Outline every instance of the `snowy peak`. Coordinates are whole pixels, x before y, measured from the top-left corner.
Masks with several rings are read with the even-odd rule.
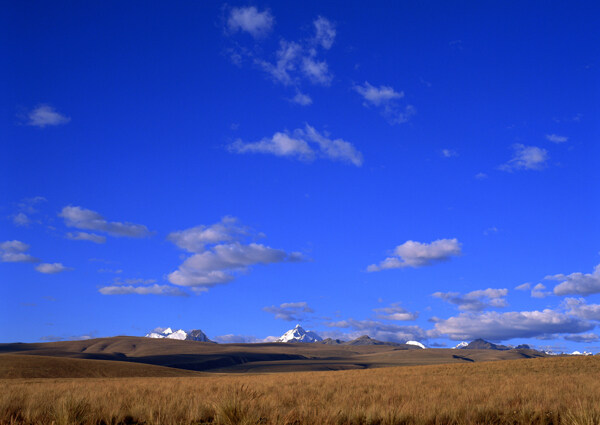
[[[169,327],[167,328],[157,328],[150,332],[144,336],[150,338],[162,339],[189,340],[193,341],[206,342],[213,342],[208,338],[204,332],[199,329],[191,330],[187,332],[181,329],[174,331]]]
[[[278,342],[294,343],[298,342],[307,343],[312,343],[322,341],[322,339],[319,335],[314,332],[305,330],[298,324],[294,328],[288,331],[280,337],[277,341]]]
[[[454,347],[452,348],[455,349],[462,349],[466,347],[467,345],[468,347],[468,343],[463,341],[464,342],[461,342]]]
[[[412,341],[408,341],[404,344],[416,346],[421,348],[422,349],[426,349],[426,346],[421,343],[420,342],[411,340]]]

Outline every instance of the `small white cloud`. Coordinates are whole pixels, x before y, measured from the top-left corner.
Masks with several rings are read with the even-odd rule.
[[[326,135],[320,133],[308,124],[304,129],[297,129],[291,134],[277,132],[272,137],[263,139],[257,142],[245,143],[239,139],[228,147],[231,152],[240,153],[262,153],[271,154],[276,156],[289,157],[307,161],[311,161],[318,157],[325,158],[336,161],[350,163],[356,166],[361,166],[363,162],[362,154],[349,142],[342,139],[331,139]]]
[[[521,169],[528,170],[540,170],[545,166],[549,158],[547,150],[545,149],[533,146],[526,146],[522,144],[513,144],[514,153],[513,157],[506,163],[501,165],[498,169],[505,171],[512,171]]]
[[[520,285],[514,288],[516,289],[514,290],[527,291],[531,289],[531,283],[525,283]]]
[[[555,134],[546,134],[546,139],[554,143],[563,143],[567,141],[568,141],[568,137],[564,136],[560,136]]]
[[[265,10],[260,13],[254,5],[249,7],[245,7],[233,8],[231,9],[227,24],[230,31],[234,33],[241,30],[247,32],[255,38],[263,37],[270,32],[273,26],[274,19],[269,10]]]
[[[19,212],[19,213],[13,216],[13,223],[18,226],[27,226],[31,221],[28,217],[27,215],[22,212]]]
[[[443,157],[448,158],[459,156],[456,150],[450,149],[442,149],[441,152],[440,152]]]
[[[313,22],[315,29],[315,42],[320,45],[325,49],[330,49],[332,46],[336,36],[336,30],[334,25],[327,19],[321,16],[317,17]]]
[[[566,298],[562,304],[563,307],[568,310],[568,313],[575,316],[583,319],[588,320],[600,321],[600,304],[587,304],[584,298]]]
[[[94,211],[77,206],[65,206],[58,215],[64,219],[65,223],[68,227],[74,227],[80,229],[102,231],[114,236],[131,237],[140,238],[150,236],[151,233],[146,226],[138,224],[117,222],[109,222],[101,215]]]
[[[383,85],[376,87],[365,81],[364,85],[354,85],[353,89],[363,97],[363,106],[367,107],[374,106],[378,108],[383,116],[392,124],[399,124],[407,122],[412,116],[416,114],[416,109],[411,105],[406,105],[403,109],[398,105],[397,101],[404,97],[404,92],[397,92],[390,86]]]
[[[453,256],[457,256],[461,254],[461,244],[455,239],[442,239],[427,243],[416,242],[410,240],[396,247],[392,256],[388,257],[377,265],[373,264],[367,267],[367,271],[372,272],[390,269],[427,266],[437,262],[449,260]]]
[[[597,293],[600,293],[600,264],[595,267],[593,272],[586,274],[578,272],[567,275],[560,274],[544,277],[548,280],[562,281],[554,289],[554,295],[581,295],[585,296]]]
[[[7,241],[0,243],[0,262],[29,262],[31,263],[38,262],[40,260],[26,253],[29,250],[30,246],[20,241],[16,240],[11,241]]]
[[[104,295],[125,295],[129,294],[146,295],[180,296],[186,296],[190,295],[175,286],[154,284],[150,286],[132,286],[134,285],[125,286],[119,285],[103,287],[99,289],[99,292]]]
[[[63,264],[59,263],[41,263],[35,267],[35,270],[41,273],[48,274],[55,274],[70,270],[72,270],[72,269],[64,266]]]
[[[582,334],[572,334],[566,335],[565,334],[564,339],[570,341],[584,343],[589,343],[596,342],[600,341],[600,337],[597,334],[593,333],[584,333]]]
[[[259,59],[255,59],[255,63],[271,76],[275,81],[285,85],[291,85],[294,81],[292,74],[300,68],[298,63],[302,56],[302,48],[298,43],[281,40],[280,42],[280,46],[276,53],[276,59],[275,64]]]
[[[310,308],[306,302],[293,302],[289,303],[283,303],[278,306],[269,306],[262,309],[264,311],[275,315],[275,319],[279,319],[287,321],[302,321],[305,317],[307,313],[312,313],[315,311],[311,308]]]
[[[309,80],[315,84],[329,85],[333,77],[329,72],[328,65],[326,61],[321,61],[315,60],[313,56],[308,56],[303,58],[302,63],[302,71]]]
[[[480,172],[481,173],[477,173],[475,176],[476,179],[481,180],[488,178],[488,175],[486,173]]]
[[[392,306],[381,308],[377,308],[373,310],[377,313],[377,317],[380,319],[398,321],[409,321],[416,320],[419,316],[418,312],[411,312],[402,307],[397,303],[390,305]]]
[[[449,292],[447,293],[437,292],[431,295],[447,302],[458,306],[459,310],[468,311],[481,311],[487,308],[499,308],[506,307],[507,303],[505,299],[508,293],[508,289],[497,289],[489,288],[484,290],[476,290],[463,295],[456,292]]]
[[[230,242],[235,240],[242,236],[249,234],[250,229],[240,225],[237,218],[229,216],[224,216],[220,222],[209,226],[202,225],[179,231],[172,232],[168,234],[167,239],[179,247],[193,253],[199,253],[204,251],[207,244],[215,244],[221,242]]]
[[[63,115],[58,112],[52,107],[48,105],[40,105],[28,113],[28,118],[27,125],[43,128],[47,126],[54,126],[68,123],[70,120],[70,118]]]
[[[533,287],[531,291],[531,296],[534,298],[544,298],[548,296],[552,295],[552,292],[546,291],[546,286],[541,283],[539,283]]]
[[[309,96],[300,92],[297,92],[295,96],[291,99],[292,102],[303,106],[307,106],[312,104],[312,98]]]
[[[77,240],[88,241],[93,242],[98,244],[102,244],[106,242],[106,238],[107,237],[91,233],[83,232],[69,232],[66,234],[66,238],[72,240]]]

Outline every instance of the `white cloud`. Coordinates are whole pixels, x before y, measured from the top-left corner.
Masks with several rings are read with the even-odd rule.
[[[119,285],[103,287],[99,289],[99,292],[104,295],[125,295],[129,294],[148,295],[180,296],[188,296],[188,294],[180,289],[169,285],[163,285],[156,284],[149,286],[132,286],[134,285],[125,286]]]
[[[374,309],[379,319],[399,321],[409,321],[416,320],[419,315],[417,312],[410,312],[399,305],[397,302],[388,307]]]
[[[307,313],[312,313],[315,311],[311,308],[310,308],[306,302],[292,302],[290,303],[283,303],[278,306],[272,306],[264,307],[263,310],[264,311],[275,315],[275,319],[279,319],[287,321],[302,321],[305,317]]]
[[[505,299],[508,293],[508,289],[497,289],[489,288],[484,290],[476,290],[463,295],[456,292],[449,292],[447,293],[437,292],[431,295],[447,302],[458,306],[459,310],[468,311],[481,311],[487,308],[499,308],[506,307],[507,303]]]
[[[20,241],[17,240],[7,241],[0,243],[0,262],[39,262],[38,259],[26,253],[29,250],[30,246]]]
[[[514,288],[516,289],[514,290],[527,291],[531,289],[531,283],[525,283],[520,285]]]
[[[276,60],[274,64],[261,59],[255,59],[255,63],[261,67],[265,71],[276,81],[285,85],[289,85],[295,82],[290,73],[297,71],[302,55],[302,48],[298,43],[281,40],[280,42],[280,46],[276,53]]]
[[[462,313],[457,316],[442,320],[438,319],[435,324],[435,329],[429,332],[429,336],[446,336],[453,340],[464,340],[480,338],[489,339],[497,341],[518,338],[542,337],[549,334],[572,333],[579,333],[591,330],[595,326],[589,322],[549,309],[541,311],[499,312],[492,311],[480,313]]]
[[[481,172],[479,174],[478,172],[475,176],[476,179],[481,180],[485,179],[489,176],[485,173]]]
[[[232,8],[227,22],[228,28],[231,32],[244,31],[249,33],[255,38],[259,38],[264,36],[270,32],[273,26],[274,19],[269,10],[259,12],[257,8],[253,6],[249,7]]]
[[[83,232],[69,232],[66,234],[66,238],[72,240],[83,240],[93,242],[98,244],[102,244],[106,242],[106,238],[107,237],[91,233]]]
[[[415,325],[411,326],[404,326],[393,324],[386,324],[378,321],[370,320],[357,320],[350,318],[350,319],[334,322],[327,323],[326,325],[331,328],[351,329],[351,332],[342,332],[338,331],[328,332],[319,332],[319,335],[324,338],[329,338],[351,340],[359,337],[365,334],[376,340],[402,343],[411,340],[423,341],[427,339],[427,333],[420,327]]]
[[[58,112],[51,106],[42,104],[37,107],[28,113],[28,118],[27,125],[43,128],[47,126],[54,126],[68,123],[70,120],[70,118],[63,115]]]
[[[137,238],[150,236],[151,233],[146,226],[138,224],[115,222],[109,222],[97,212],[77,206],[65,206],[58,215],[64,219],[66,226],[73,227],[80,229],[102,231],[114,236],[133,237]]]
[[[19,213],[13,216],[13,223],[18,226],[27,226],[31,221],[28,217],[27,215],[22,212],[19,212]]]
[[[568,137],[564,136],[560,136],[555,134],[546,134],[546,139],[554,143],[563,143],[567,141],[568,141]]]
[[[582,319],[600,321],[600,304],[587,304],[584,298],[566,298],[563,303],[563,307],[567,309],[569,314],[573,315]]]
[[[548,280],[562,281],[554,289],[554,295],[581,295],[586,296],[591,294],[600,293],[600,264],[594,268],[593,273],[586,274],[578,272],[567,275],[560,274],[544,277]]]
[[[226,334],[215,337],[211,339],[221,344],[227,344],[250,343],[257,343],[272,342],[276,341],[279,337],[271,336],[264,338],[256,338],[255,336],[247,335]]]
[[[364,98],[363,104],[365,107],[374,106],[378,108],[383,116],[386,117],[391,124],[399,124],[407,122],[412,116],[416,114],[416,110],[413,105],[408,105],[402,108],[398,105],[397,100],[404,97],[404,92],[397,92],[390,86],[383,85],[376,87],[365,81],[364,85],[353,85],[354,90]]]
[[[420,267],[430,265],[437,262],[449,260],[453,256],[457,256],[461,254],[461,245],[456,238],[452,239],[442,239],[427,243],[416,242],[410,240],[396,247],[392,255],[381,262],[377,265],[373,264],[367,267],[367,271],[372,272],[390,269],[412,267]]]
[[[71,268],[67,267],[60,263],[41,263],[35,267],[35,270],[41,273],[48,274],[55,274],[70,270],[72,270]]]
[[[277,132],[272,137],[263,139],[257,142],[245,143],[239,139],[228,147],[231,152],[240,153],[264,153],[278,156],[295,158],[306,161],[311,161],[318,157],[343,162],[350,163],[356,166],[361,166],[363,162],[363,156],[351,143],[341,139],[330,139],[326,135],[320,133],[311,126],[307,124],[304,129],[296,129],[292,134]]]
[[[321,16],[320,16],[312,22],[315,28],[315,39],[316,43],[320,45],[325,49],[330,49],[332,46],[336,36],[336,30],[334,25],[327,19]]]
[[[512,171],[521,169],[530,170],[540,170],[545,166],[549,158],[547,150],[545,149],[533,146],[526,146],[522,144],[513,144],[514,156],[506,163],[502,165],[498,168],[504,171]]]
[[[307,78],[312,82],[316,84],[326,85],[330,84],[333,77],[329,72],[328,66],[325,61],[320,61],[316,60],[311,56],[307,56],[302,59],[302,71]]]
[[[360,94],[365,99],[364,105],[367,106],[371,105],[380,106],[388,104],[395,99],[399,99],[404,97],[404,92],[396,92],[392,87],[383,85],[378,88],[365,81],[365,85],[354,85],[354,90]]]
[[[541,283],[537,283],[532,289],[531,292],[531,296],[534,298],[544,298],[550,295],[552,295],[552,293],[548,291],[545,291],[546,287],[546,286]]]
[[[302,255],[298,253],[289,253],[260,244],[254,243],[241,243],[240,238],[253,236],[246,229],[237,225],[237,221],[231,217],[227,217],[219,223],[209,226],[198,226],[182,231],[170,233],[168,239],[180,247],[194,253],[181,264],[178,269],[168,275],[168,280],[175,285],[191,287],[195,292],[202,292],[215,285],[227,283],[233,280],[237,274],[245,272],[253,265],[261,264],[265,265],[273,263],[303,261]]]
[[[456,150],[450,149],[442,149],[441,151],[441,155],[446,158],[449,158],[458,156],[458,154]]]
[[[229,216],[224,216],[220,222],[209,226],[201,225],[181,231],[171,232],[166,238],[178,247],[193,253],[198,253],[203,252],[207,244],[213,244],[221,242],[226,242],[233,241],[249,233],[249,229],[239,225],[237,218]]]
[[[131,278],[123,279],[122,281],[120,277],[115,277],[113,280],[113,284],[116,285],[148,285],[156,283],[156,279]]]
[[[292,102],[303,106],[307,106],[312,104],[312,98],[309,96],[300,92],[297,92],[295,96],[291,99]]]

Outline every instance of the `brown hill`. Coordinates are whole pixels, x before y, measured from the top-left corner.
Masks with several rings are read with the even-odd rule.
[[[403,344],[398,346],[388,345],[291,344],[281,343],[246,344],[221,344],[136,337],[113,337],[79,341],[68,341],[26,344],[0,344],[0,357],[10,353],[25,356],[39,356],[138,363],[195,371],[228,372],[242,373],[253,372],[270,372],[322,370],[361,369],[394,366],[470,362],[539,357],[545,355],[532,350],[485,350],[411,349]]]

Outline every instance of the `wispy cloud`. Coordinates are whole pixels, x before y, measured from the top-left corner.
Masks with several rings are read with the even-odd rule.
[[[315,30],[315,42],[325,49],[330,49],[334,42],[336,36],[336,32],[335,25],[330,21],[322,16],[318,16],[313,22]]]
[[[175,285],[190,287],[197,292],[202,292],[215,285],[227,283],[235,279],[236,275],[246,271],[252,266],[260,264],[264,265],[282,262],[295,262],[304,260],[302,255],[296,252],[288,253],[282,250],[255,243],[244,243],[243,239],[255,236],[248,232],[244,233],[238,231],[241,227],[237,224],[237,220],[227,216],[222,222],[209,226],[198,226],[182,231],[173,232],[167,238],[180,247],[194,254],[189,257],[180,265],[178,269],[168,275],[168,280]]]
[[[293,158],[309,162],[317,158],[321,158],[353,164],[360,167],[363,163],[363,156],[351,143],[341,139],[330,139],[327,134],[320,133],[308,124],[304,129],[297,129],[291,133],[276,132],[273,136],[254,142],[244,143],[240,139],[229,145],[228,149],[232,152],[237,153],[256,153],[271,154],[277,156]]]
[[[596,342],[600,341],[600,337],[597,334],[593,333],[584,333],[582,334],[572,334],[566,335],[565,334],[564,339],[570,341],[582,343],[589,343]]]
[[[106,242],[106,238],[107,237],[91,233],[83,232],[69,232],[66,234],[66,238],[72,240],[90,241],[98,244],[102,244]]]
[[[546,134],[546,139],[554,143],[563,143],[568,141],[568,137],[554,134]]]
[[[33,263],[38,262],[40,260],[26,253],[30,247],[29,245],[17,240],[13,240],[11,241],[7,241],[0,243],[0,261],[5,262],[26,262]]]
[[[416,320],[419,316],[418,312],[411,312],[402,307],[399,303],[395,303],[388,307],[377,308],[373,310],[377,313],[377,318],[385,320],[402,321],[409,321]]]
[[[175,286],[154,284],[149,286],[119,285],[108,286],[100,288],[99,292],[104,295],[127,295],[129,294],[146,295],[181,296],[190,296],[186,292]]]
[[[294,97],[290,99],[292,102],[303,106],[307,106],[312,104],[312,98],[309,96],[298,91]]]
[[[526,146],[522,144],[515,144],[513,147],[514,153],[512,158],[507,162],[498,167],[499,169],[504,171],[525,170],[540,170],[545,166],[549,158],[547,150],[545,149],[533,146]]]
[[[457,256],[461,254],[461,245],[457,239],[442,239],[427,243],[423,243],[410,240],[395,248],[392,255],[388,257],[377,265],[375,264],[368,266],[367,271],[373,272],[390,269],[427,266],[439,262],[449,260],[452,256]]]
[[[67,271],[72,270],[71,268],[67,267],[60,263],[41,263],[35,267],[35,270],[41,273],[48,274],[55,274]]]
[[[28,120],[27,125],[43,128],[47,126],[54,126],[68,123],[70,120],[70,118],[60,113],[54,108],[49,105],[43,104],[38,106],[29,112],[27,116]]]
[[[353,89],[363,97],[363,105],[366,107],[374,106],[378,108],[384,117],[386,117],[391,124],[398,124],[406,122],[417,112],[413,105],[407,105],[403,108],[396,102],[404,97],[404,92],[397,92],[390,86],[386,86],[382,85],[378,87],[372,85],[366,81],[363,85],[354,84]]]
[[[110,222],[97,212],[77,206],[65,206],[58,215],[63,218],[67,226],[87,230],[92,230],[105,232],[113,236],[132,237],[136,238],[147,237],[151,235],[151,233],[146,226],[139,224],[116,222]]]
[[[271,30],[275,21],[274,18],[268,9],[261,12],[254,6],[248,7],[237,7],[230,10],[229,16],[227,22],[227,26],[230,32],[234,33],[238,31],[243,31],[248,33],[255,38],[260,38],[266,36]]]
[[[458,155],[457,151],[452,149],[442,149],[440,152],[442,156],[446,158],[457,157]]]
[[[457,305],[459,310],[468,311],[481,311],[487,308],[499,308],[506,307],[507,303],[505,299],[508,293],[508,289],[497,289],[489,288],[484,290],[475,290],[463,295],[457,292],[446,292],[448,293],[438,292],[432,294],[434,297],[439,298],[451,304]]]
[[[319,335],[325,338],[329,337],[349,340],[354,339],[366,334],[372,338],[383,341],[397,342],[402,343],[411,340],[423,341],[427,339],[427,333],[420,327],[415,325],[409,326],[405,326],[380,322],[375,320],[357,320],[350,318],[350,319],[326,323],[326,326],[333,328],[348,329],[352,331],[348,332],[333,331],[325,332],[319,332]]]
[[[553,290],[555,295],[581,295],[585,296],[593,294],[600,293],[600,264],[595,267],[593,272],[587,274],[579,272],[572,273],[568,275],[558,274],[544,277],[549,280],[561,281]]]
[[[278,306],[272,306],[264,307],[263,310],[264,311],[275,315],[275,319],[279,319],[287,321],[303,321],[307,313],[312,313],[315,311],[311,308],[310,308],[306,302],[291,302],[289,303],[283,303]]]

